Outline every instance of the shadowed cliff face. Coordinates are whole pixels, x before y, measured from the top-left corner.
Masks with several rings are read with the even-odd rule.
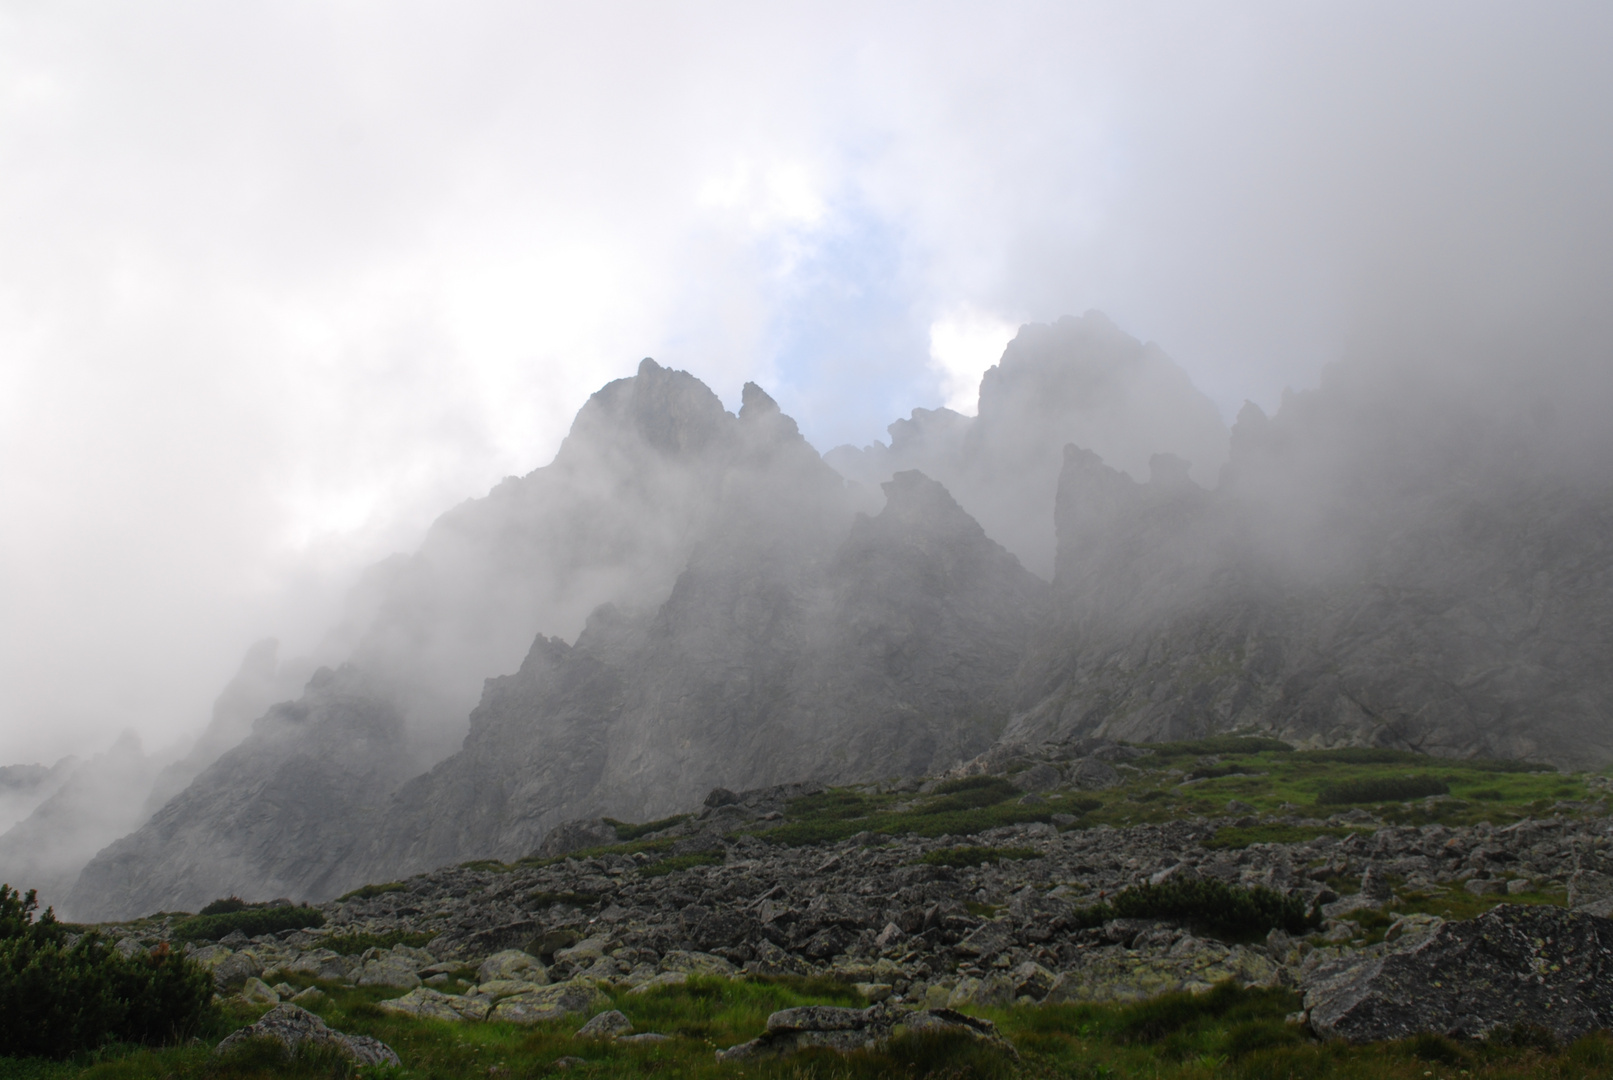
[[[823,530],[795,518],[805,507],[741,479],[729,487],[765,504],[742,513],[719,513],[720,533],[701,546],[664,606],[636,618],[610,608],[597,613],[575,647],[540,638],[517,675],[490,681],[462,752],[399,792],[376,858],[364,870],[372,878],[434,866],[470,851],[509,859],[527,853],[560,821],[597,814],[644,821],[686,808],[716,785],[739,789],[803,779],[842,782],[932,772],[987,747],[1008,716],[1000,695],[1046,605],[1046,588],[966,515],[939,484],[911,471],[886,484],[888,504],[881,514]],[[839,484],[822,470],[824,491]]]
[[[360,659],[295,703],[272,710],[247,742],[221,759],[141,829],[96,857],[70,899],[73,913],[100,918],[227,893],[325,898],[361,882],[470,857],[526,855],[562,819],[601,813],[639,820],[680,809],[716,785],[749,787],[805,777],[838,781],[933,771],[986,748],[1008,717],[1001,693],[1046,605],[1046,587],[982,531],[939,484],[913,471],[888,483],[886,509],[873,518],[856,514],[845,486],[760,388],[748,384],[738,418],[725,413],[714,434],[646,422],[640,426],[676,454],[694,448],[713,469],[692,486],[683,472],[622,479],[623,489],[670,487],[638,502],[664,500],[689,518],[682,567],[666,592],[643,586],[639,602],[598,606],[574,646],[539,632],[514,675],[489,680],[460,752],[405,784],[417,766],[393,668]],[[417,627],[419,608],[377,624]],[[341,753],[357,739],[374,749],[372,758]]]
[[[194,910],[219,896],[330,897],[347,878],[346,868],[374,834],[389,796],[417,767],[405,751],[402,718],[359,670],[318,671],[300,701],[277,705],[255,723],[252,735],[221,757],[139,829],[108,847],[87,865],[67,899],[66,908],[79,917],[100,918],[164,909]]]
[[[1095,733],[1135,740],[1184,738],[1246,725],[1304,744],[1381,744],[1447,755],[1520,756],[1584,765],[1613,757],[1613,668],[1613,500],[1607,487],[1543,469],[1531,435],[1492,413],[1363,397],[1346,387],[1293,396],[1275,418],[1247,406],[1232,434],[1232,453],[1220,488],[1211,494],[1192,485],[1177,462],[1161,459],[1149,484],[1137,484],[1076,447],[1067,448],[1058,499],[1058,630],[1040,643],[1019,682],[1020,708],[1006,738],[1031,743]]]
[[[1157,345],[1143,343],[1121,331],[1098,311],[1081,317],[1024,326],[981,380],[977,418],[969,418],[947,409],[916,409],[910,418],[890,424],[890,446],[837,447],[824,458],[851,480],[871,486],[904,469],[918,469],[942,482],[986,531],[1039,575],[1052,577],[1055,548],[1052,509],[1065,444],[1072,443],[1095,450],[1108,464],[1134,477],[1146,477],[1152,455],[1171,452],[1187,461],[1200,483],[1212,483],[1227,454],[1227,430],[1213,404]]]

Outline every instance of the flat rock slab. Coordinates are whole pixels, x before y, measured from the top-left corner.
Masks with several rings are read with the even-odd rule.
[[[766,1032],[756,1039],[715,1053],[720,1063],[782,1056],[811,1048],[826,1048],[844,1052],[877,1047],[893,1036],[906,1032],[955,1032],[990,1043],[1017,1059],[1017,1051],[999,1035],[993,1023],[947,1009],[905,1010],[877,1004],[866,1009],[828,1006],[807,1006],[778,1011],[769,1017]]]
[[[270,1010],[255,1023],[232,1033],[219,1043],[214,1052],[224,1053],[251,1040],[265,1038],[279,1042],[290,1055],[303,1045],[333,1048],[343,1056],[363,1066],[382,1065],[399,1066],[401,1062],[396,1053],[385,1044],[368,1036],[344,1034],[329,1028],[320,1017],[295,1005],[280,1004]]]
[[[1301,986],[1310,1023],[1317,1035],[1361,1042],[1400,1038],[1429,1031],[1472,1039],[1519,1024],[1544,1027],[1565,1043],[1594,1030],[1613,1027],[1613,920],[1557,907],[1503,904],[1472,920],[1444,923],[1407,949],[1364,960],[1346,959],[1318,967]]]

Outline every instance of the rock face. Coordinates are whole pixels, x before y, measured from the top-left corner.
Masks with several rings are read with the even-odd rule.
[[[1548,906],[1501,905],[1473,920],[1444,924],[1410,949],[1366,960],[1343,960],[1317,968],[1303,985],[1310,1024],[1319,1035],[1345,1038],[1357,1042],[1399,1038],[1428,1030],[1468,1038],[1484,1037],[1495,1029],[1523,1025],[1549,1029],[1560,1041],[1569,1042],[1588,1032],[1613,1026],[1613,920]]]
[[[1139,484],[1084,449],[1067,447],[1058,493],[1057,626],[1040,639],[1017,683],[1017,713],[1004,739],[1028,745],[1098,734],[1132,741],[1184,738],[1240,727],[1268,731],[1298,745],[1381,745],[1453,756],[1525,757],[1581,766],[1613,757],[1613,733],[1603,720],[1613,702],[1613,669],[1601,661],[1613,644],[1613,504],[1604,482],[1545,475],[1518,460],[1505,434],[1456,436],[1425,416],[1385,416],[1379,399],[1325,389],[1291,397],[1274,419],[1247,405],[1232,434],[1232,451],[1221,485],[1211,493],[1192,482],[1182,461],[1158,456],[1148,483]]]
[[[986,531],[1045,579],[1053,574],[1055,540],[1050,510],[1059,475],[1062,447],[1071,442],[1094,449],[1110,464],[1139,478],[1146,475],[1151,455],[1171,452],[1191,462],[1200,483],[1211,484],[1227,454],[1227,429],[1215,406],[1156,344],[1145,344],[1124,333],[1100,312],[1088,312],[1084,317],[1023,326],[997,363],[981,379],[977,417],[969,418],[947,409],[915,409],[911,418],[890,424],[891,442],[862,448],[836,447],[824,459],[853,481],[872,487],[905,469],[919,469],[943,483]]]
[[[915,472],[887,483],[887,506],[876,518],[859,517],[844,533],[805,529],[786,505],[730,512],[734,527],[697,554],[664,605],[651,615],[601,611],[574,645],[540,638],[516,675],[490,681],[462,752],[403,789],[388,812],[377,855],[354,868],[364,880],[423,870],[471,852],[507,859],[530,853],[563,820],[604,812],[626,820],[653,820],[693,803],[715,786],[745,788],[801,779],[838,782],[934,772],[987,746],[1007,716],[996,693],[1012,674],[1044,604],[1042,586],[955,504],[942,486]],[[762,490],[743,497],[771,500]]]
[[[140,829],[106,848],[84,869],[68,899],[73,912],[117,913],[165,909],[196,910],[213,898],[235,894],[329,897],[351,879],[345,867],[379,829],[378,817],[394,789],[419,766],[405,750],[401,719],[360,671],[350,667],[316,674],[302,700],[276,706],[256,723],[252,737],[224,755]]]

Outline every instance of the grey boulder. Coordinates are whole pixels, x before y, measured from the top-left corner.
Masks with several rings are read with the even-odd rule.
[[[232,1033],[218,1044],[215,1053],[225,1053],[254,1039],[271,1039],[281,1044],[289,1056],[304,1045],[333,1048],[344,1057],[362,1066],[386,1065],[398,1067],[401,1063],[396,1053],[384,1043],[367,1036],[345,1034],[331,1029],[316,1015],[296,1005],[280,1004],[271,1009],[255,1023]]]
[[[1361,1042],[1400,1038],[1428,1031],[1477,1039],[1495,1030],[1524,1025],[1546,1028],[1564,1043],[1613,1024],[1613,920],[1553,906],[1499,905],[1473,920],[1445,923],[1415,941],[1409,948],[1366,959],[1343,960],[1318,967],[1301,985],[1311,1028],[1319,1035]]]

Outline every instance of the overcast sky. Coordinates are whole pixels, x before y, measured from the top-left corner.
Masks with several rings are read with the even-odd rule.
[[[747,378],[764,384],[819,448],[874,439],[914,406],[971,406],[975,382],[1017,324],[1097,308],[1177,358],[1230,418],[1246,397],[1274,407],[1284,385],[1313,386],[1321,364],[1410,309],[1473,327],[1512,312],[1606,299],[1613,39],[1608,4],[911,4],[163,3],[0,2],[0,763],[96,750],[130,726],[153,748],[195,729],[250,641],[274,633],[296,648],[314,640],[354,568],[413,543],[437,511],[548,461],[585,396],[647,356],[696,373],[734,407]]]

